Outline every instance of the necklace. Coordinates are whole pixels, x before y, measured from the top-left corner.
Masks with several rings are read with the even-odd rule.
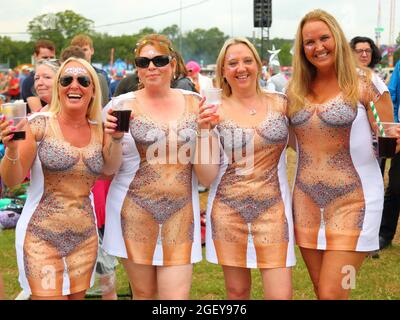
[[[250,115],[252,116],[256,115],[257,112],[255,108],[251,108],[249,111]]]

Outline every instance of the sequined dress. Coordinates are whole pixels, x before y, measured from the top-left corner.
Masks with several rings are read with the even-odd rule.
[[[266,105],[267,110],[283,110],[281,111],[267,111],[266,116],[258,125],[246,125],[245,121],[250,120],[251,114],[239,124],[228,117],[229,113],[224,109],[222,120],[217,127],[221,145],[221,163],[218,175],[211,187],[208,201],[206,239],[206,255],[208,261],[222,265],[247,268],[276,268],[293,266],[295,262],[293,229],[290,192],[286,174],[286,154],[285,150],[288,139],[288,121],[285,115],[287,102],[285,96],[278,93],[270,94],[269,97],[271,106]]]
[[[370,251],[379,249],[378,235],[383,205],[383,183],[380,171],[372,146],[372,135],[365,105],[369,106],[369,101],[376,101],[385,90],[374,77],[372,82],[367,80],[366,75],[360,72],[360,84],[361,100],[355,109],[341,94],[323,104],[313,104],[306,100],[305,107],[291,116],[290,121],[296,135],[298,150],[297,171],[293,194],[293,207],[296,242],[300,247],[324,250]]]
[[[189,148],[193,155],[196,139],[197,117],[196,111],[199,101],[198,95],[181,89],[185,103],[185,110],[176,123],[162,124],[155,121],[148,115],[132,93],[121,95],[116,99],[135,98],[132,108],[134,117],[130,122],[130,132],[125,134],[123,141],[123,158],[121,167],[111,183],[106,202],[106,221],[103,248],[110,254],[128,259],[138,264],[170,266],[194,263],[201,260],[200,219],[197,180],[192,170]],[[105,114],[111,105],[104,109]]]
[[[40,296],[57,296],[73,294],[88,289],[92,284],[97,254],[98,238],[94,212],[90,198],[90,191],[96,179],[101,173],[103,165],[102,148],[102,134],[96,129],[96,125],[91,124],[91,137],[90,142],[87,146],[80,148],[75,147],[65,141],[56,117],[49,113],[36,113],[29,118],[29,124],[37,142],[37,155],[31,169],[31,182],[27,192],[28,197],[16,229],[16,244],[20,283],[25,292]]]

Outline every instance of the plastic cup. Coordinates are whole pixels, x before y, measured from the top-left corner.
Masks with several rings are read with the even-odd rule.
[[[220,105],[222,101],[222,89],[218,88],[208,88],[203,90],[203,94],[206,99],[205,103],[207,104],[205,105]]]
[[[18,102],[10,103],[6,103],[1,106],[1,113],[5,116],[7,121],[13,120],[14,121],[13,126],[14,126],[18,129],[17,130],[13,132],[14,136],[11,140],[24,140],[26,136],[25,129],[22,127],[24,127],[23,120],[26,119],[26,103],[17,101]]]
[[[129,132],[130,117],[131,115],[133,99],[117,99],[119,100],[113,99],[112,102],[112,111],[113,109],[112,115],[117,118],[117,124],[116,131],[123,132]]]
[[[383,122],[381,123],[383,128],[384,137],[378,127],[377,133],[378,143],[378,156],[382,158],[391,158],[395,156],[396,147],[397,145],[396,140],[399,139],[397,133],[400,128],[400,123],[395,123]]]

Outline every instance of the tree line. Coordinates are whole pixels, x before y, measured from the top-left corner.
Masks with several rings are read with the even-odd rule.
[[[222,45],[229,36],[217,28],[204,29],[198,28],[187,32],[181,35],[178,25],[174,24],[161,30],[156,30],[150,27],[146,27],[135,33],[117,36],[112,36],[106,33],[102,33],[94,31],[94,22],[71,10],[67,10],[62,12],[46,14],[35,17],[29,22],[27,31],[30,36],[30,41],[15,41],[8,37],[0,37],[0,63],[8,64],[11,69],[23,63],[30,63],[35,41],[39,39],[49,39],[55,43],[58,54],[69,45],[70,41],[76,34],[83,33],[90,35],[93,40],[95,52],[93,62],[105,65],[110,62],[111,49],[114,48],[114,55],[115,59],[119,58],[128,63],[132,64],[134,58],[133,51],[138,41],[143,35],[151,33],[160,33],[168,36],[173,43],[175,49],[181,52],[185,60],[195,60],[204,64],[214,64]],[[271,49],[273,45],[282,50],[279,54],[281,65],[290,65],[292,57],[290,51],[293,44],[293,40],[274,38],[267,43],[264,39],[264,52],[262,56],[267,60],[268,54],[267,49]],[[255,45],[261,56],[261,40],[249,38]]]

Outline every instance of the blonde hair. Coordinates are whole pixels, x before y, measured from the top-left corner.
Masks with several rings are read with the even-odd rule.
[[[359,85],[355,59],[351,48],[341,28],[335,18],[331,15],[323,10],[318,9],[312,11],[305,15],[298,26],[295,42],[295,51],[293,59],[293,73],[292,78],[289,83],[287,93],[289,101],[289,116],[300,110],[304,105],[305,96],[310,93],[310,88],[313,80],[315,79],[317,71],[316,67],[309,62],[306,57],[303,46],[303,38],[302,33],[304,25],[308,22],[313,21],[320,21],[324,22],[332,33],[335,43],[335,70],[338,78],[338,82],[340,89],[343,93],[346,100],[349,101],[355,109],[359,98]]]
[[[261,79],[262,69],[262,63],[257,51],[253,44],[247,39],[240,37],[235,38],[231,38],[226,40],[218,56],[217,60],[216,73],[215,77],[216,87],[221,88],[222,90],[222,95],[228,97],[232,94],[232,90],[229,84],[224,77],[223,74],[224,63],[227,50],[230,46],[238,44],[243,44],[247,46],[252,52],[257,64],[258,69],[257,74],[257,79]],[[257,93],[262,93],[262,90],[258,80],[257,80],[256,89]]]
[[[102,129],[101,104],[101,89],[97,74],[91,65],[85,60],[80,58],[70,57],[62,64],[57,73],[54,80],[52,91],[52,98],[51,103],[48,111],[56,115],[60,113],[62,106],[60,102],[59,95],[59,85],[58,85],[61,74],[67,64],[74,61],[80,63],[86,68],[90,75],[91,80],[94,86],[94,96],[91,100],[87,110],[86,116],[89,121],[97,123],[99,129]]]

